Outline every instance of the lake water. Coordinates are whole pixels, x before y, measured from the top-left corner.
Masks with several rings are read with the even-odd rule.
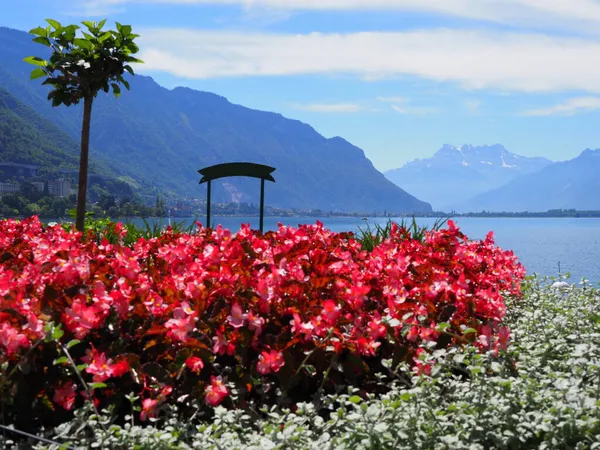
[[[600,282],[600,219],[596,218],[587,219],[579,218],[455,218],[455,222],[470,239],[483,239],[489,231],[494,231],[496,243],[502,248],[513,250],[530,275],[536,273],[540,275],[556,276],[559,272],[559,263],[561,273],[571,272],[572,281],[580,281],[583,277],[593,283]],[[318,219],[333,231],[357,231],[358,227],[364,228],[366,224],[386,224],[387,218],[375,218],[364,221],[359,218],[294,218],[264,218],[265,231],[276,229],[278,222],[294,226],[303,223],[315,223]],[[236,231],[242,223],[250,223],[252,227],[258,228],[258,217],[212,217],[214,223]],[[418,218],[417,223],[430,226],[437,220],[433,218]],[[185,221],[189,226],[195,222],[191,219],[172,219],[177,222]]]

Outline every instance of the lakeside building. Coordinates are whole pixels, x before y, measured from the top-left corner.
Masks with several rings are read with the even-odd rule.
[[[50,196],[57,197],[68,197],[72,193],[70,180],[57,180],[45,182],[38,181],[30,182],[39,192],[44,192],[47,182],[48,192]],[[0,182],[0,196],[8,194],[11,194],[20,192],[22,185],[19,183],[12,183]]]
[[[9,194],[15,193],[20,191],[21,185],[17,183],[12,183],[0,182],[0,196],[4,195]]]

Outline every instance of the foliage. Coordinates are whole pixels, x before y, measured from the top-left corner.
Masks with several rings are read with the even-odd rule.
[[[504,324],[514,332],[507,351],[480,353],[469,347],[434,350],[426,344],[427,360],[436,361],[430,376],[413,374],[408,383],[399,382],[389,375],[382,375],[381,382],[389,384],[390,390],[382,395],[362,397],[358,389],[352,387],[346,392],[324,396],[325,413],[317,411],[312,403],[299,403],[295,412],[288,408],[265,408],[262,418],[243,411],[217,407],[211,421],[200,418],[184,420],[175,407],[165,408],[160,418],[148,427],[133,420],[124,425],[111,424],[111,415],[105,412],[98,416],[87,408],[80,408],[70,422],[62,424],[47,436],[61,443],[69,443],[79,450],[100,444],[113,449],[143,448],[148,449],[303,449],[330,450],[342,448],[369,449],[398,449],[433,448],[441,450],[480,450],[492,448],[517,450],[542,449],[597,449],[600,436],[600,291],[589,286],[554,289],[536,279],[526,283],[523,299],[509,302]],[[395,368],[389,360],[386,364],[400,372],[409,373],[405,364]],[[37,449],[58,448],[44,445]]]
[[[94,218],[90,214],[85,222],[84,234],[89,238],[100,244],[104,240],[113,245],[123,245],[129,247],[133,247],[141,239],[146,239],[159,238],[167,230],[172,233],[177,234],[187,233],[190,234],[195,231],[196,225],[189,226],[185,227],[185,222],[180,222],[174,221],[168,225],[155,221],[151,223],[144,219],[142,219],[144,225],[143,227],[127,222],[121,223],[115,222],[109,218]],[[61,225],[65,231],[72,231],[74,225],[68,222],[62,222]]]
[[[50,48],[52,53],[49,61],[33,56],[27,57],[23,60],[39,67],[31,72],[31,79],[46,77],[43,84],[53,86],[47,97],[52,101],[52,106],[64,105],[68,106],[77,104],[83,99],[84,104],[78,188],[76,227],[83,231],[85,217],[86,205],[88,162],[92,105],[94,99],[100,90],[107,92],[111,90],[117,98],[121,92],[120,84],[129,89],[129,83],[123,76],[126,70],[134,76],[130,63],[142,62],[131,55],[140,51],[134,41],[139,36],[132,33],[131,26],[116,23],[117,30],[102,31],[106,19],[99,23],[86,21],[82,22],[88,30],[78,35],[79,26],[75,25],[63,26],[55,20],[47,19],[49,26],[45,28],[38,27],[29,32],[35,36],[34,41]]]
[[[376,223],[373,227],[368,222],[366,228],[359,227],[357,235],[357,240],[361,243],[363,250],[371,251],[376,247],[389,238],[394,228],[400,228],[405,229],[409,232],[411,239],[422,242],[425,238],[429,230],[438,231],[444,226],[448,219],[437,219],[430,228],[424,225],[419,225],[415,217],[408,221],[404,217],[400,223],[389,220],[384,226]]]
[[[77,32],[80,28],[76,25],[63,26],[55,20],[47,19],[49,26],[45,28],[39,27],[29,31],[35,36],[34,41],[50,48],[52,53],[49,61],[31,55],[23,60],[39,67],[31,72],[31,79],[46,77],[43,84],[52,86],[53,90],[48,94],[53,106],[78,104],[82,99],[96,96],[99,91],[109,92],[111,88],[116,97],[120,95],[119,82],[129,89],[129,84],[123,75],[126,70],[133,76],[133,71],[129,63],[142,62],[131,55],[140,51],[134,41],[139,36],[132,33],[131,26],[116,23],[117,30],[103,31],[106,19],[98,23],[86,21],[82,22],[86,29],[79,36]]]
[[[422,243],[411,238],[408,230],[393,226],[389,237],[368,254],[350,233],[331,233],[320,223],[260,234],[244,226],[234,235],[229,230],[200,228],[196,234],[180,234],[168,229],[157,238],[138,239],[132,247],[102,239],[98,244],[92,229],[84,240],[80,233],[57,226],[43,227],[35,217],[21,222],[10,220],[0,222],[0,361],[4,366],[3,404],[7,420],[23,430],[60,423],[72,417],[70,411],[90,399],[101,408],[111,406],[118,417],[132,413],[126,395],[134,392],[141,421],[153,417],[168,404],[178,404],[183,415],[209,415],[217,404],[251,412],[265,405],[290,406],[359,385],[361,397],[388,389],[376,380],[390,371],[384,360],[411,365],[419,374],[431,371],[432,366],[421,358],[420,344],[428,342],[440,348],[466,344],[497,349],[506,346],[510,332],[499,324],[505,312],[504,296],[518,293],[524,271],[512,253],[497,249],[490,234],[484,241],[468,241],[451,221],[446,229],[427,233]],[[107,237],[125,239],[128,231],[120,223],[106,230]]]
[[[77,168],[77,160],[75,151],[76,145],[68,136],[51,123],[41,118],[32,110],[24,105],[7,92],[0,88],[0,159],[4,162],[35,164],[47,167],[73,169]]]

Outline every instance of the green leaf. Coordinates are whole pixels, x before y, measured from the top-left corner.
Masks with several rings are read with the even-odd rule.
[[[81,364],[76,366],[76,369],[80,372],[84,371],[88,366],[87,364]]]
[[[46,29],[41,27],[37,27],[29,31],[29,33],[38,36],[43,37],[47,37],[47,31]]]
[[[101,44],[102,43],[111,37],[112,37],[112,33],[109,31],[108,31],[98,38],[98,40]]]
[[[70,42],[74,40],[76,34],[76,30],[79,28],[76,26],[72,25],[70,26],[65,28],[64,31],[64,37]]]
[[[132,27],[129,25],[123,25],[121,29],[119,30],[124,37],[128,37],[131,33],[132,31]]]
[[[114,95],[118,98],[120,96],[121,92],[120,86],[118,84],[114,83],[112,83],[111,86],[112,86]]]
[[[62,25],[57,21],[52,19],[46,19],[46,22],[52,26],[55,30],[59,30],[62,29]]]
[[[125,65],[123,68],[132,75],[135,75],[133,70],[129,65]]]
[[[108,386],[104,383],[100,382],[94,382],[96,383],[92,383],[88,386],[92,389],[99,389],[107,387]]]
[[[33,56],[30,56],[23,59],[23,61],[24,61],[31,64],[42,67],[44,67],[49,63],[41,58]]]
[[[443,332],[449,328],[450,328],[451,325],[449,323],[443,322],[445,323],[440,323],[438,326],[439,331]]]
[[[105,24],[107,20],[108,19],[103,19],[102,22],[101,20],[97,26],[98,30],[101,30]]]
[[[94,46],[92,42],[91,43],[88,39],[78,38],[73,39],[73,43],[79,47],[84,49],[87,50],[92,50]]]
[[[64,332],[59,325],[52,330],[51,338],[56,341],[56,340],[60,340],[63,337],[64,333]]]
[[[351,403],[356,404],[360,403],[361,402],[361,398],[359,396],[355,395],[353,396],[351,396],[348,401]]]
[[[96,28],[96,23],[91,21],[82,21],[83,26],[84,25],[91,31]]]
[[[66,348],[69,349],[80,343],[82,341],[75,339],[73,339],[66,344]]]
[[[465,335],[475,333],[477,333],[477,330],[473,328],[467,328],[461,332],[463,333],[461,334]]]
[[[127,90],[130,90],[130,86],[129,82],[121,77],[121,78],[120,82],[124,85]]]
[[[68,358],[65,356],[58,358],[53,361],[53,365],[57,365],[66,363],[68,362]]]
[[[34,42],[44,45],[48,47],[51,45],[50,42],[49,38],[48,38],[44,36],[40,36],[33,39]]]
[[[47,75],[43,68],[37,68],[32,71],[30,75],[30,80],[34,80]]]

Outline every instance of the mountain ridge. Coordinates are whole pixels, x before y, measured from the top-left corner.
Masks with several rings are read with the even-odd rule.
[[[550,160],[540,157],[526,157],[510,152],[502,144],[484,145],[476,145],[466,144],[459,146],[444,144],[432,157],[410,161],[400,168],[386,171],[385,176],[393,182],[404,187],[408,192],[433,204],[436,210],[456,210],[470,198],[503,185],[523,174],[532,173],[551,164]]]
[[[229,102],[225,97],[184,87],[169,89],[162,87],[151,78],[138,75],[130,80],[132,87],[117,100],[106,95],[99,95],[95,102],[92,117],[91,158],[101,157],[115,164],[121,173],[134,179],[145,189],[158,188],[167,195],[202,198],[206,192],[198,186],[197,169],[219,163],[244,160],[274,166],[276,183],[267,187],[266,202],[273,206],[295,208],[317,208],[327,211],[365,211],[430,212],[432,206],[412,196],[386,179],[366,157],[363,151],[342,138],[326,138],[315,131],[310,125],[270,112],[254,110]],[[80,128],[80,106],[69,108],[51,108],[45,97],[46,90],[37,83],[28,81],[29,66],[21,61],[22,57],[42,52],[41,46],[30,42],[31,38],[27,33],[0,28],[0,57],[4,67],[0,67],[0,85],[76,139]],[[252,179],[232,179],[215,183],[213,194],[214,201],[241,201],[258,203],[259,190]]]
[[[509,183],[497,189],[476,196],[462,205],[462,209],[497,212],[540,212],[556,209],[600,210],[600,198],[597,194],[600,190],[600,179],[597,174],[600,173],[600,149],[588,149],[583,151],[580,155],[570,160],[555,163],[534,173],[521,176]]]

